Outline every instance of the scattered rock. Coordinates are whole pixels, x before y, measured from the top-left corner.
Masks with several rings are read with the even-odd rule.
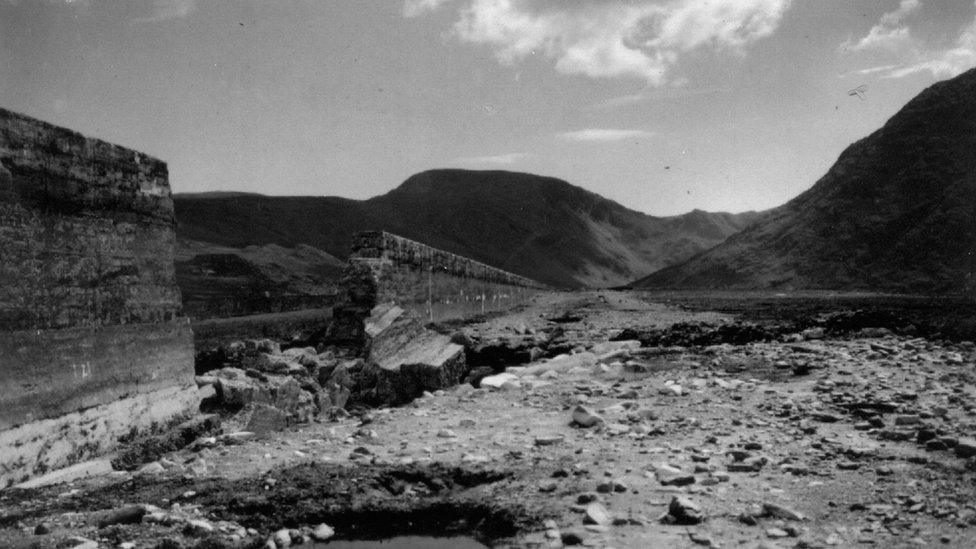
[[[689,499],[681,496],[674,496],[669,503],[667,516],[672,518],[675,523],[688,525],[697,524],[703,521],[704,517],[700,507]]]
[[[584,514],[584,524],[593,524],[603,526],[607,526],[611,524],[613,520],[611,515],[603,505],[598,502],[594,502],[587,504]]]
[[[573,411],[572,418],[572,422],[578,426],[586,428],[605,423],[605,420],[598,414],[586,406],[578,405]]]
[[[334,537],[335,533],[334,529],[327,524],[323,523],[317,526],[310,534],[313,540],[321,542],[325,542]]]

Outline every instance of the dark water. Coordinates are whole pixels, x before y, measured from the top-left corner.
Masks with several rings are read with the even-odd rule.
[[[311,544],[312,549],[487,549],[487,546],[472,538],[464,537],[452,537],[402,536],[381,540],[342,540],[326,543]]]

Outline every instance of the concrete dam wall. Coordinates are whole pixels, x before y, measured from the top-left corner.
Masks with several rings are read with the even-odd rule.
[[[365,232],[357,235],[350,263],[368,268],[376,284],[376,301],[380,303],[393,303],[407,310],[412,311],[429,321],[438,321],[467,317],[488,312],[506,310],[520,304],[546,287],[538,282],[414,241],[385,232]]]
[[[187,319],[181,317],[180,296],[174,273],[174,215],[166,165],[157,159],[30,118],[0,109],[0,487],[107,452],[120,437],[162,424],[195,408],[198,403],[194,381],[192,336]]]
[[[416,318],[431,322],[470,317],[479,314],[507,310],[524,303],[533,296],[550,288],[535,281],[411,240],[381,231],[357,233],[349,261],[340,285],[345,294],[334,310],[333,339],[353,343],[363,340],[363,323],[376,305],[394,305],[407,311]]]

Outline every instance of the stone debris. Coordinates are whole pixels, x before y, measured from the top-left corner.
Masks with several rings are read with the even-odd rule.
[[[316,541],[323,542],[330,540],[331,538],[335,536],[335,531],[332,527],[327,524],[322,523],[318,525],[310,534],[311,538]]]
[[[614,521],[608,510],[599,502],[592,502],[586,505],[584,513],[584,524],[590,524],[602,526],[608,526]]]
[[[665,522],[672,522],[677,524],[692,525],[701,523],[705,518],[700,507],[689,499],[681,496],[674,496],[671,500],[668,506],[668,513],[665,518]]]
[[[403,407],[364,409],[359,398],[370,359],[343,358],[305,348],[276,350],[265,344],[251,346],[300,364],[307,372],[266,372],[229,366],[198,376],[198,383],[215,388],[214,400],[231,394],[240,407],[228,414],[221,432],[202,435],[174,455],[165,454],[131,474],[186,481],[162,509],[146,507],[141,522],[118,522],[105,528],[154,524],[187,541],[237,538],[254,546],[281,547],[316,541],[317,523],[298,527],[272,522],[274,528],[253,532],[222,523],[194,506],[211,488],[193,481],[233,473],[236,465],[275,472],[262,477],[262,496],[279,497],[296,488],[287,479],[288,472],[318,465],[342,467],[358,476],[385,469],[380,481],[363,482],[363,489],[404,505],[462,505],[470,480],[498,469],[502,475],[465,496],[482,505],[509,504],[546,512],[516,537],[524,546],[721,547],[971,546],[976,537],[976,515],[970,480],[976,473],[976,404],[976,346],[877,332],[843,332],[827,323],[813,331],[698,324],[651,332],[623,333],[612,320],[599,324],[599,312],[573,310],[574,322],[549,323],[549,317],[489,320],[445,336],[466,350],[479,344],[484,371],[466,383],[440,388],[429,387]],[[25,532],[64,532],[64,519],[55,515],[23,525]],[[348,413],[335,414],[327,384],[348,390]],[[460,471],[459,476],[430,476],[426,471],[443,463]],[[378,327],[378,335],[396,325],[399,317],[390,314]],[[265,429],[252,418],[259,409],[270,418]],[[529,358],[529,349],[540,349],[553,359]],[[519,352],[506,354],[503,341],[513,341]],[[318,494],[333,506],[340,494]],[[516,355],[529,364],[502,363]],[[294,411],[310,405],[304,421]],[[95,539],[94,530],[70,532]],[[646,346],[651,337],[667,345]],[[64,489],[65,502],[78,495]],[[90,525],[110,516],[86,518]]]
[[[574,424],[584,428],[591,427],[605,423],[605,420],[597,413],[583,405],[579,405],[574,408],[572,415],[572,421]]]

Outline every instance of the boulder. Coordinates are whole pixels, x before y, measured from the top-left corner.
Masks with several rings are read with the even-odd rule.
[[[271,406],[263,404],[251,404],[243,410],[240,414],[249,414],[245,429],[246,431],[261,435],[284,430],[288,424],[288,415],[281,409]]]
[[[499,374],[485,377],[480,380],[480,387],[489,389],[500,390],[506,387],[506,383],[508,386],[519,385],[518,376],[511,373],[501,373]]]
[[[563,372],[571,370],[575,368],[588,368],[597,364],[597,356],[590,352],[583,352],[581,353],[566,355],[560,355],[547,362],[532,365],[525,368],[519,372],[521,376],[532,375],[538,375],[548,371]]]
[[[399,405],[410,401],[426,392],[448,388],[460,383],[467,373],[464,347],[452,342],[450,337],[433,331],[424,327],[423,321],[395,306],[381,304],[373,309],[371,315],[365,322],[365,331],[370,340],[366,364],[361,371],[351,375],[352,381],[349,385],[337,384],[341,386],[354,387],[355,394],[367,404],[378,405]]]
[[[274,406],[288,412],[296,411],[300,402],[302,390],[300,385],[293,377],[272,375],[264,377],[267,381],[245,375],[240,370],[232,368],[226,368],[218,371],[217,389],[222,403],[227,408],[240,408],[250,404],[265,404]]]
[[[382,354],[371,352],[369,362],[364,369],[363,384],[360,388],[368,393],[366,400],[377,404],[396,405],[408,402],[428,391],[448,388],[460,383],[467,372],[464,348],[451,342],[448,337],[426,329],[397,347],[384,346]]]

